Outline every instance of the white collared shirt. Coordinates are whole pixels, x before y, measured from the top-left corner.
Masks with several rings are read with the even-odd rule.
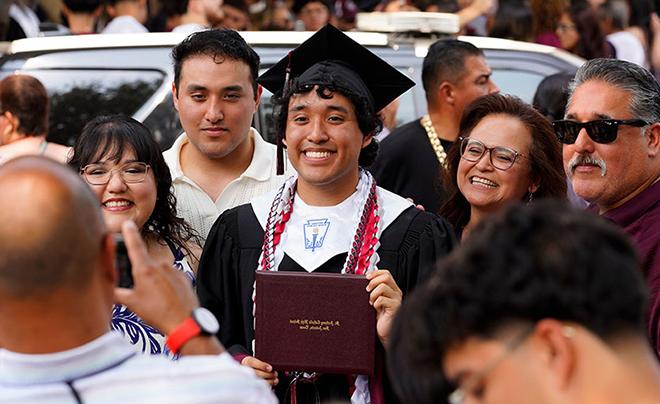
[[[189,140],[185,133],[179,136],[171,148],[164,152],[163,155],[171,173],[174,191],[177,201],[177,208],[178,216],[182,217],[197,231],[204,243],[212,226],[220,214],[226,210],[249,202],[254,198],[279,187],[287,176],[286,165],[285,163],[285,175],[276,176],[276,146],[265,141],[255,128],[251,128],[249,136],[254,140],[254,149],[252,161],[245,171],[237,178],[230,182],[215,201],[194,182],[183,173],[180,162],[181,149]]]
[[[142,25],[138,20],[131,16],[126,15],[113,18],[111,22],[103,29],[102,34],[111,34],[134,33],[144,33],[148,32],[147,28]]]
[[[75,403],[75,392],[83,403],[95,403],[137,402],[143,403],[275,403],[276,399],[267,384],[255,375],[251,369],[240,365],[226,352],[219,355],[201,355],[185,356],[175,362],[160,356],[135,355],[131,345],[115,332],[108,332],[102,336],[74,349],[46,354],[23,354],[0,349],[0,403]]]

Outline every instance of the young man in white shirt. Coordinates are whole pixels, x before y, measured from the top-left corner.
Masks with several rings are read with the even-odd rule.
[[[253,198],[279,186],[285,178],[276,176],[275,146],[264,141],[259,133],[250,126],[260,101],[261,89],[256,82],[259,66],[259,58],[239,34],[231,30],[210,30],[194,33],[173,49],[175,80],[172,87],[174,101],[184,132],[163,155],[171,171],[180,216],[189,222],[204,241],[217,217],[225,210],[249,202]]]

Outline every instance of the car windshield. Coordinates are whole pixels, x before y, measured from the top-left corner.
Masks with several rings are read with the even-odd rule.
[[[24,72],[39,79],[48,90],[51,101],[49,140],[66,145],[72,145],[85,123],[97,115],[112,114],[123,114],[131,117],[154,93],[162,84],[165,77],[162,73],[154,71],[112,70],[68,70],[30,70]],[[0,79],[8,74],[2,72]]]

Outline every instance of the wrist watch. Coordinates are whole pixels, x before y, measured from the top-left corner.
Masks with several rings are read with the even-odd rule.
[[[192,314],[174,329],[167,337],[165,343],[167,347],[172,353],[177,354],[183,345],[193,338],[202,335],[215,335],[219,330],[219,323],[213,314],[207,308],[199,307],[193,310]]]

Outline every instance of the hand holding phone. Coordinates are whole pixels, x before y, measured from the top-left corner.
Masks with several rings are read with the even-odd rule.
[[[122,224],[123,243],[117,243],[117,264],[121,277],[131,276],[134,282],[130,288],[120,285],[115,290],[115,302],[126,306],[147,323],[157,328],[164,334],[168,334],[189,316],[199,303],[189,278],[172,265],[172,261],[159,257],[153,257],[149,255],[147,247],[141,237],[137,226],[131,221],[127,221]],[[122,255],[126,259],[126,263],[121,263]]]
[[[122,288],[133,288],[134,284],[131,262],[129,258],[125,242],[122,234],[115,234],[116,267],[118,272],[118,286]]]

